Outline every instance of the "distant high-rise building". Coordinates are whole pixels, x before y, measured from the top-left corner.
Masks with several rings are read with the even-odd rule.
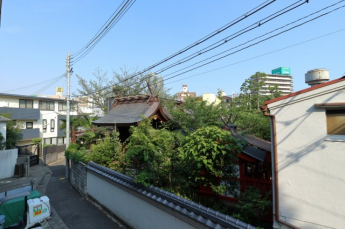
[[[271,73],[273,74],[266,74],[266,77],[265,84],[262,88],[260,92],[261,95],[271,95],[270,87],[271,88],[273,88],[277,86],[277,88],[281,93],[282,95],[286,95],[292,93],[293,91],[293,78],[291,74],[290,73],[290,68],[282,67],[278,67],[280,68],[273,69]]]

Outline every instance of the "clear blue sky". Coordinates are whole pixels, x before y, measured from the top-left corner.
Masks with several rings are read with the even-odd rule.
[[[34,93],[43,94],[55,94],[55,86],[63,86],[66,92],[65,78],[51,85],[40,84],[17,90],[22,87],[32,85],[59,76],[65,72],[65,62],[67,53],[73,54],[83,47],[96,33],[122,1],[118,0],[67,0],[33,1],[13,0],[3,0],[0,34],[0,92],[29,95]],[[243,1],[235,0],[183,0],[165,1],[159,0],[141,1],[137,0],[127,13],[89,54],[73,66],[74,72],[71,83],[71,91],[74,92],[78,86],[75,75],[77,74],[87,79],[92,79],[92,73],[97,67],[108,73],[108,77],[112,77],[112,72],[124,68],[132,70],[141,70],[178,51],[247,12],[264,1],[252,0]],[[295,91],[308,87],[304,82],[304,74],[309,70],[317,68],[329,68],[331,80],[345,75],[345,59],[344,30],[328,36],[261,57],[197,76],[195,75],[225,66],[345,28],[345,7],[331,14],[258,45],[191,72],[166,81],[165,85],[171,89],[171,93],[179,92],[183,84],[187,84],[189,90],[200,95],[207,92],[216,93],[219,87],[228,94],[240,91],[240,86],[246,78],[258,71],[270,73],[272,69],[282,66],[289,67],[294,78],[294,87]],[[197,61],[223,51],[338,1],[340,0],[310,0],[310,2],[280,17],[275,20],[231,41],[208,54],[202,55]],[[221,39],[296,1],[297,0],[278,0],[263,10],[234,26],[194,49],[195,51]],[[182,68],[182,66],[163,73],[163,77],[169,73]],[[337,6],[345,5],[344,1]]]

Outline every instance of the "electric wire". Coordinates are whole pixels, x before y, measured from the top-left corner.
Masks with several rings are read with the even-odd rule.
[[[204,42],[215,36],[243,20],[263,9],[271,4],[277,0],[266,0],[266,1],[257,6],[241,16],[237,18],[225,25],[213,32],[195,42],[181,50],[172,55],[145,69],[136,73],[132,76],[125,79],[117,84],[117,85],[122,83],[139,76],[153,68],[173,58],[174,57],[179,55],[198,45],[199,45]],[[104,90],[109,88],[111,87],[106,87],[102,89],[100,90]],[[78,61],[79,59],[72,61],[74,63]],[[301,1],[306,1],[304,0],[298,0]],[[93,93],[88,93],[91,94]]]
[[[268,6],[277,0],[270,0],[272,1],[267,0],[243,15],[237,18],[220,28],[206,36],[202,38],[188,46],[158,62],[139,72],[138,71],[138,75],[142,74],[169,60],[179,55],[204,42],[208,40],[238,23]]]
[[[167,76],[172,75],[176,73],[189,68],[196,65],[211,59],[216,57],[220,55],[235,49],[251,42],[258,39],[263,37],[267,35],[275,32],[298,22],[314,15],[321,12],[322,11],[334,6],[340,3],[345,1],[345,0],[341,0],[341,1],[326,7],[322,9],[312,13],[308,15],[298,19],[283,26],[279,27],[264,34],[256,37],[241,44],[231,48],[219,53],[202,60],[190,65],[178,70],[168,74],[164,76]],[[196,57],[191,58],[192,59]]]
[[[123,4],[125,0],[122,1],[122,2],[109,18],[97,32],[85,46],[77,52],[71,55],[72,56],[76,56],[90,45],[91,43],[100,33],[114,16],[118,10]]]
[[[44,83],[49,82],[53,80],[57,80],[57,79],[59,80],[67,75],[65,73],[57,77],[52,78],[48,80],[43,81],[41,82],[26,86],[22,87],[9,90],[5,91],[4,92],[4,93],[8,92],[15,91],[28,88],[31,88],[35,86],[40,85]]]
[[[220,57],[216,59],[203,64],[193,68],[167,78],[164,80],[168,80],[176,77],[189,72],[207,65],[224,58],[234,54],[238,52],[242,51],[251,47],[258,44],[271,39],[282,34],[287,32],[291,30],[301,26],[315,20],[319,18],[329,14],[344,7],[345,7],[345,5],[343,5],[331,11],[325,13],[306,21],[302,23],[285,30],[266,38],[255,43],[249,45],[245,47],[228,54]]]
[[[229,67],[242,63],[255,59],[268,55],[284,50],[300,45],[319,39],[325,37],[341,32],[345,31],[345,28],[343,28],[338,30],[322,35],[306,40],[300,42],[281,48],[262,54],[249,58],[243,60],[227,65],[217,68],[190,76],[180,79],[166,83],[165,84],[165,85],[174,83],[191,78],[205,74],[219,70],[225,68]],[[152,85],[158,84],[164,82],[164,78],[163,80],[157,82]],[[90,102],[91,102],[91,100],[87,100]],[[162,98],[165,99],[167,98]]]
[[[246,59],[240,61],[227,65],[214,69],[204,72],[200,73],[187,77],[173,81],[164,84],[169,84],[181,81],[187,79],[195,77],[201,75],[219,70],[225,68],[235,65],[245,62],[255,59],[271,54],[290,48],[315,40],[331,35],[340,32],[345,31],[345,28],[329,33],[313,38],[291,45],[278,49],[272,51],[259,55]],[[157,82],[160,83],[162,82]]]
[[[253,46],[263,42],[271,39],[282,34],[301,26],[317,19],[334,12],[344,7],[345,7],[345,5],[339,7],[320,15],[313,18],[304,22],[287,29],[280,32],[257,42],[249,45],[245,47],[228,54],[220,57],[216,59],[203,64],[183,72],[164,79],[163,80],[162,82],[166,81],[170,79],[174,78],[207,65],[234,54],[249,48]],[[124,81],[122,81],[112,85],[104,88],[97,91],[101,91],[112,87],[118,85],[119,85]],[[152,76],[150,75],[146,77],[143,77],[139,83],[143,82],[143,81],[148,79]],[[310,15],[314,15],[317,12],[319,12],[326,8],[329,8],[330,6],[334,6],[335,4],[333,4],[329,6],[315,12]],[[82,96],[86,96],[92,94],[94,93],[87,93],[89,94],[85,94]],[[345,0],[340,0],[337,4],[341,2],[345,1]],[[308,15],[304,17],[301,18],[305,18],[310,16]],[[130,85],[126,85],[129,86],[133,86],[134,84]],[[130,78],[134,78],[133,75],[132,77],[128,77]]]
[[[121,12],[121,13],[120,17],[116,19],[116,20],[106,32],[102,34],[102,35],[96,42],[92,44],[90,48],[79,57],[75,60],[70,62],[73,64],[72,65],[79,61],[80,60],[84,57],[91,51],[93,50],[93,49],[100,41],[117,23],[122,17],[132,6],[136,0],[134,0],[131,4],[126,7],[125,11]]]
[[[235,33],[212,44],[181,59],[180,60],[154,72],[157,74],[159,74],[175,66],[179,65],[197,57],[205,53],[215,49],[240,36],[255,29],[260,27],[265,24],[282,15],[307,3],[307,1],[305,0],[300,0],[296,2],[270,15],[250,25],[243,29],[242,29]],[[302,1],[302,3],[296,6],[293,5],[295,5]]]
[[[71,56],[71,64],[78,62],[80,60],[86,56],[103,38],[117,23],[123,16],[132,6],[136,0],[127,0],[126,2],[111,20],[105,28],[88,43],[85,47],[82,52],[77,52],[79,53],[75,56]]]

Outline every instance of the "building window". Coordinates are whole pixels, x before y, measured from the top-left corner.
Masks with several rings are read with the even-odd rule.
[[[67,110],[67,106],[66,102],[59,102],[58,105],[58,111],[66,111]]]
[[[327,124],[327,134],[330,135],[344,135],[345,137],[345,109],[343,110],[326,110]]]
[[[26,122],[26,129],[33,129],[33,122]]]
[[[49,110],[54,111],[54,102],[52,101],[39,101],[39,109],[42,110]]]
[[[19,108],[28,108],[32,109],[33,107],[33,100],[19,99]]]
[[[43,133],[46,133],[47,131],[47,119],[43,119],[43,124],[42,122],[43,126]]]
[[[44,138],[44,145],[51,145],[52,143],[52,139],[50,138]]]
[[[53,132],[54,132],[55,128],[55,120],[53,119],[51,119],[50,126],[50,131]]]

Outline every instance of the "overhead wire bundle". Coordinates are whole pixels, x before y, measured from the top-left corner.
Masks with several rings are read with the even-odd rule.
[[[111,16],[91,39],[86,45],[77,52],[71,55],[71,65],[75,64],[76,63],[80,60],[84,58],[103,38],[118,22],[126,13],[132,6],[135,2],[137,0],[123,0],[123,1],[120,5],[114,12]]]
[[[162,77],[171,76],[154,83],[158,84],[168,80],[187,73],[202,67],[249,48],[287,32],[325,16],[345,7],[345,4],[321,14],[321,12],[333,7],[345,1],[345,0],[342,0],[321,9],[315,12],[305,16],[279,27],[247,41],[238,45],[209,57],[183,68],[177,70]],[[308,0],[300,0],[256,22],[249,26],[206,47],[190,55],[156,71],[155,73],[161,73],[171,68],[178,66],[183,63],[187,62],[221,46],[228,43],[227,42],[241,35],[259,27],[292,10],[308,2]],[[183,49],[158,62],[122,81],[110,86],[100,89],[104,90],[117,85],[153,69],[159,65],[181,54],[205,41],[205,39],[212,37],[219,34],[238,20],[242,20],[248,17],[244,13],[244,18],[240,17],[231,22],[212,33],[206,36]],[[262,9],[274,1],[266,1],[250,11],[252,13]],[[150,78],[150,73],[148,76],[141,78],[142,82]],[[316,16],[308,20],[309,17],[316,15]],[[230,51],[234,50],[233,52],[226,54],[225,53]],[[295,25],[298,22],[302,23]],[[223,54],[226,55],[219,56]],[[206,63],[201,64],[202,62]],[[281,29],[285,28],[285,30]]]

